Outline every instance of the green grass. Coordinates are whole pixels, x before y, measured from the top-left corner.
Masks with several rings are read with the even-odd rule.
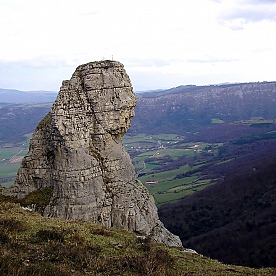
[[[168,190],[168,192],[180,192],[186,190],[198,190],[199,187],[203,187],[204,185],[204,187],[210,184],[211,180],[199,180],[194,183],[184,185],[180,185],[176,187],[174,187]]]
[[[10,181],[6,181],[2,183],[1,182],[1,186],[6,187],[4,188],[8,188],[12,186],[13,185],[16,178],[15,176],[14,179],[13,177]]]
[[[139,157],[136,157],[132,160],[138,160],[136,159],[141,160],[146,160],[144,159],[149,158],[151,157],[155,154],[157,150],[152,150],[154,151],[147,151],[140,154],[139,153]]]
[[[224,122],[223,120],[216,118],[212,118],[212,124],[220,124]]]
[[[188,195],[192,193],[193,193],[193,191],[189,189],[185,190],[184,190],[178,193],[171,193],[157,194],[153,194],[153,196],[155,200],[157,207],[161,206],[163,204],[172,203],[183,198],[183,197]]]
[[[8,163],[10,164],[6,164],[0,165],[0,171],[1,169],[0,177],[2,178],[7,177],[16,176],[16,174],[18,170],[19,166],[20,168],[20,163]]]
[[[235,159],[236,158],[231,158],[226,160],[218,162],[217,163],[218,165],[228,163]]]
[[[154,180],[159,181],[165,181],[172,180],[175,176],[179,174],[184,173],[190,170],[189,166],[188,165],[184,165],[176,169],[168,171],[166,171],[158,173],[152,173],[151,175],[143,176],[139,178],[142,182],[143,183],[145,183],[147,181],[152,181],[152,175],[154,176]]]
[[[0,150],[0,161],[3,162],[2,158],[7,160],[3,160],[7,162],[9,159],[15,155],[18,156],[24,156],[27,150],[26,149],[23,145],[22,147],[1,147]],[[23,154],[22,152],[23,150]]]
[[[157,206],[167,203],[172,203],[184,197],[185,196],[201,190],[210,185],[211,180],[199,180],[197,176],[193,176],[175,180],[160,182],[156,184],[145,184],[151,194],[154,196]]]
[[[178,158],[178,157],[185,156],[194,156],[194,151],[190,149],[186,149],[170,148],[165,148],[167,149],[162,149],[158,150],[159,154],[162,155],[167,155],[171,156],[174,160]]]
[[[180,179],[175,179],[167,181],[158,182],[158,184],[152,185],[146,185],[150,192],[153,193],[159,193],[157,192],[166,190],[168,191],[177,187],[186,187],[188,184],[197,179],[197,176],[191,176],[193,177],[188,177]]]
[[[180,136],[176,134],[167,134],[151,135],[147,135],[143,133],[134,136],[128,135],[128,134],[123,137],[123,142],[126,148],[130,150],[131,150],[131,146],[132,147],[138,148],[139,146],[145,148],[151,148],[158,145],[158,141],[159,141],[164,145],[168,144],[167,143],[167,142],[172,143],[178,142],[184,139]]]
[[[158,135],[152,135],[151,137],[154,139],[164,141],[177,141],[182,139],[184,138],[180,138],[182,137],[176,134],[160,134]]]
[[[148,172],[146,173],[150,172],[155,169],[159,167],[160,166],[152,164],[148,164],[147,163],[146,168],[143,172]]]
[[[7,202],[2,197],[0,201],[0,275],[18,276],[33,275],[41,276],[46,275],[76,276],[85,275],[151,275],[156,276],[175,275],[249,275],[268,276],[276,274],[276,269],[269,268],[263,269],[255,269],[238,266],[226,265],[198,254],[186,253],[177,249],[165,247],[164,245],[155,243],[150,237],[143,239],[138,238],[132,233],[120,229],[108,228],[88,222],[79,222],[43,217],[38,214],[23,210],[19,205]]]
[[[247,120],[243,120],[235,121],[234,124],[240,124],[249,125],[253,127],[263,127],[263,125],[267,125],[274,124],[276,123],[276,119],[263,119],[263,117],[252,117],[251,119]]]
[[[19,169],[21,163],[10,163],[6,164],[0,164],[0,178],[1,182],[0,184],[5,187],[9,187],[13,184],[17,174],[18,169]]]

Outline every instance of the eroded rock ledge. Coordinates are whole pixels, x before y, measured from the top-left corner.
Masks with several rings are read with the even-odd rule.
[[[53,187],[53,194],[49,203],[44,210],[43,216],[52,216],[67,219],[90,221],[110,227],[122,228],[143,235],[152,234],[155,240],[171,246],[182,246],[180,239],[168,231],[159,220],[154,200],[142,183],[136,179],[135,171],[130,159],[122,144],[122,137],[130,126],[131,119],[134,115],[136,100],[130,80],[121,63],[114,61],[102,61],[79,65],[70,80],[63,82],[56,100],[53,105],[51,111],[38,125],[32,137],[28,154],[24,157],[14,185],[3,193],[23,198],[33,191],[47,187]]]

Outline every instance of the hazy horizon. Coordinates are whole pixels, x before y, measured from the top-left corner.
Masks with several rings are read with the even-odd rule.
[[[186,84],[205,85],[230,82],[251,82],[274,81],[276,73],[275,61],[276,57],[276,2],[269,0],[262,1],[252,0],[197,0],[191,1],[175,0],[171,1],[165,0],[119,0],[115,1],[109,0],[68,0],[65,5],[63,1],[45,0],[38,1],[32,0],[21,1],[15,0],[2,0],[0,4],[0,33],[1,41],[0,66],[0,87],[27,91],[36,90],[58,91],[63,80],[70,79],[77,65],[104,59],[112,59],[122,62],[132,82],[135,91],[141,91],[157,89],[165,89]]]

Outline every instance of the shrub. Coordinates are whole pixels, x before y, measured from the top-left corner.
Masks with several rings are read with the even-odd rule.
[[[0,235],[0,244],[6,244],[10,242],[10,239],[7,233],[6,232],[2,232],[1,230]]]
[[[105,263],[98,267],[99,272],[105,271],[111,275],[115,275],[119,274],[126,275],[174,275],[170,273],[174,262],[172,257],[171,257],[166,249],[159,248],[145,253],[141,255],[127,255],[120,257],[107,259]]]
[[[64,242],[64,235],[60,230],[56,229],[49,229],[51,230],[46,229],[44,230],[39,230],[36,234],[37,239],[38,237],[38,241],[43,241],[41,242],[49,241],[53,241]]]
[[[2,231],[5,230],[11,232],[18,232],[26,230],[26,228],[22,223],[22,222],[15,219],[10,218],[8,219],[0,219],[0,228]]]
[[[32,192],[27,195],[27,196],[20,200],[19,201],[20,204],[25,207],[34,205],[35,206],[35,210],[43,214],[45,208],[50,202],[53,192],[53,187],[44,187],[46,188],[39,189]]]
[[[92,228],[91,230],[90,228],[90,233],[92,234],[99,235],[108,236],[112,236],[114,235],[113,232],[107,229],[103,228]]]

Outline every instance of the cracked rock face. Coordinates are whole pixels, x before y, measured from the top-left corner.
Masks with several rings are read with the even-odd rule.
[[[68,219],[90,221],[110,227],[122,228],[143,235],[153,234],[155,240],[171,246],[182,246],[180,239],[169,232],[159,220],[154,200],[142,183],[136,179],[135,171],[130,159],[122,144],[122,137],[130,126],[131,119],[134,115],[134,109],[136,102],[130,80],[121,63],[113,61],[102,61],[79,65],[69,81],[63,81],[60,91],[50,113],[40,122],[31,139],[29,152],[24,158],[14,185],[6,193],[22,198],[34,190],[50,186],[54,188],[50,204],[44,209],[44,215]]]

